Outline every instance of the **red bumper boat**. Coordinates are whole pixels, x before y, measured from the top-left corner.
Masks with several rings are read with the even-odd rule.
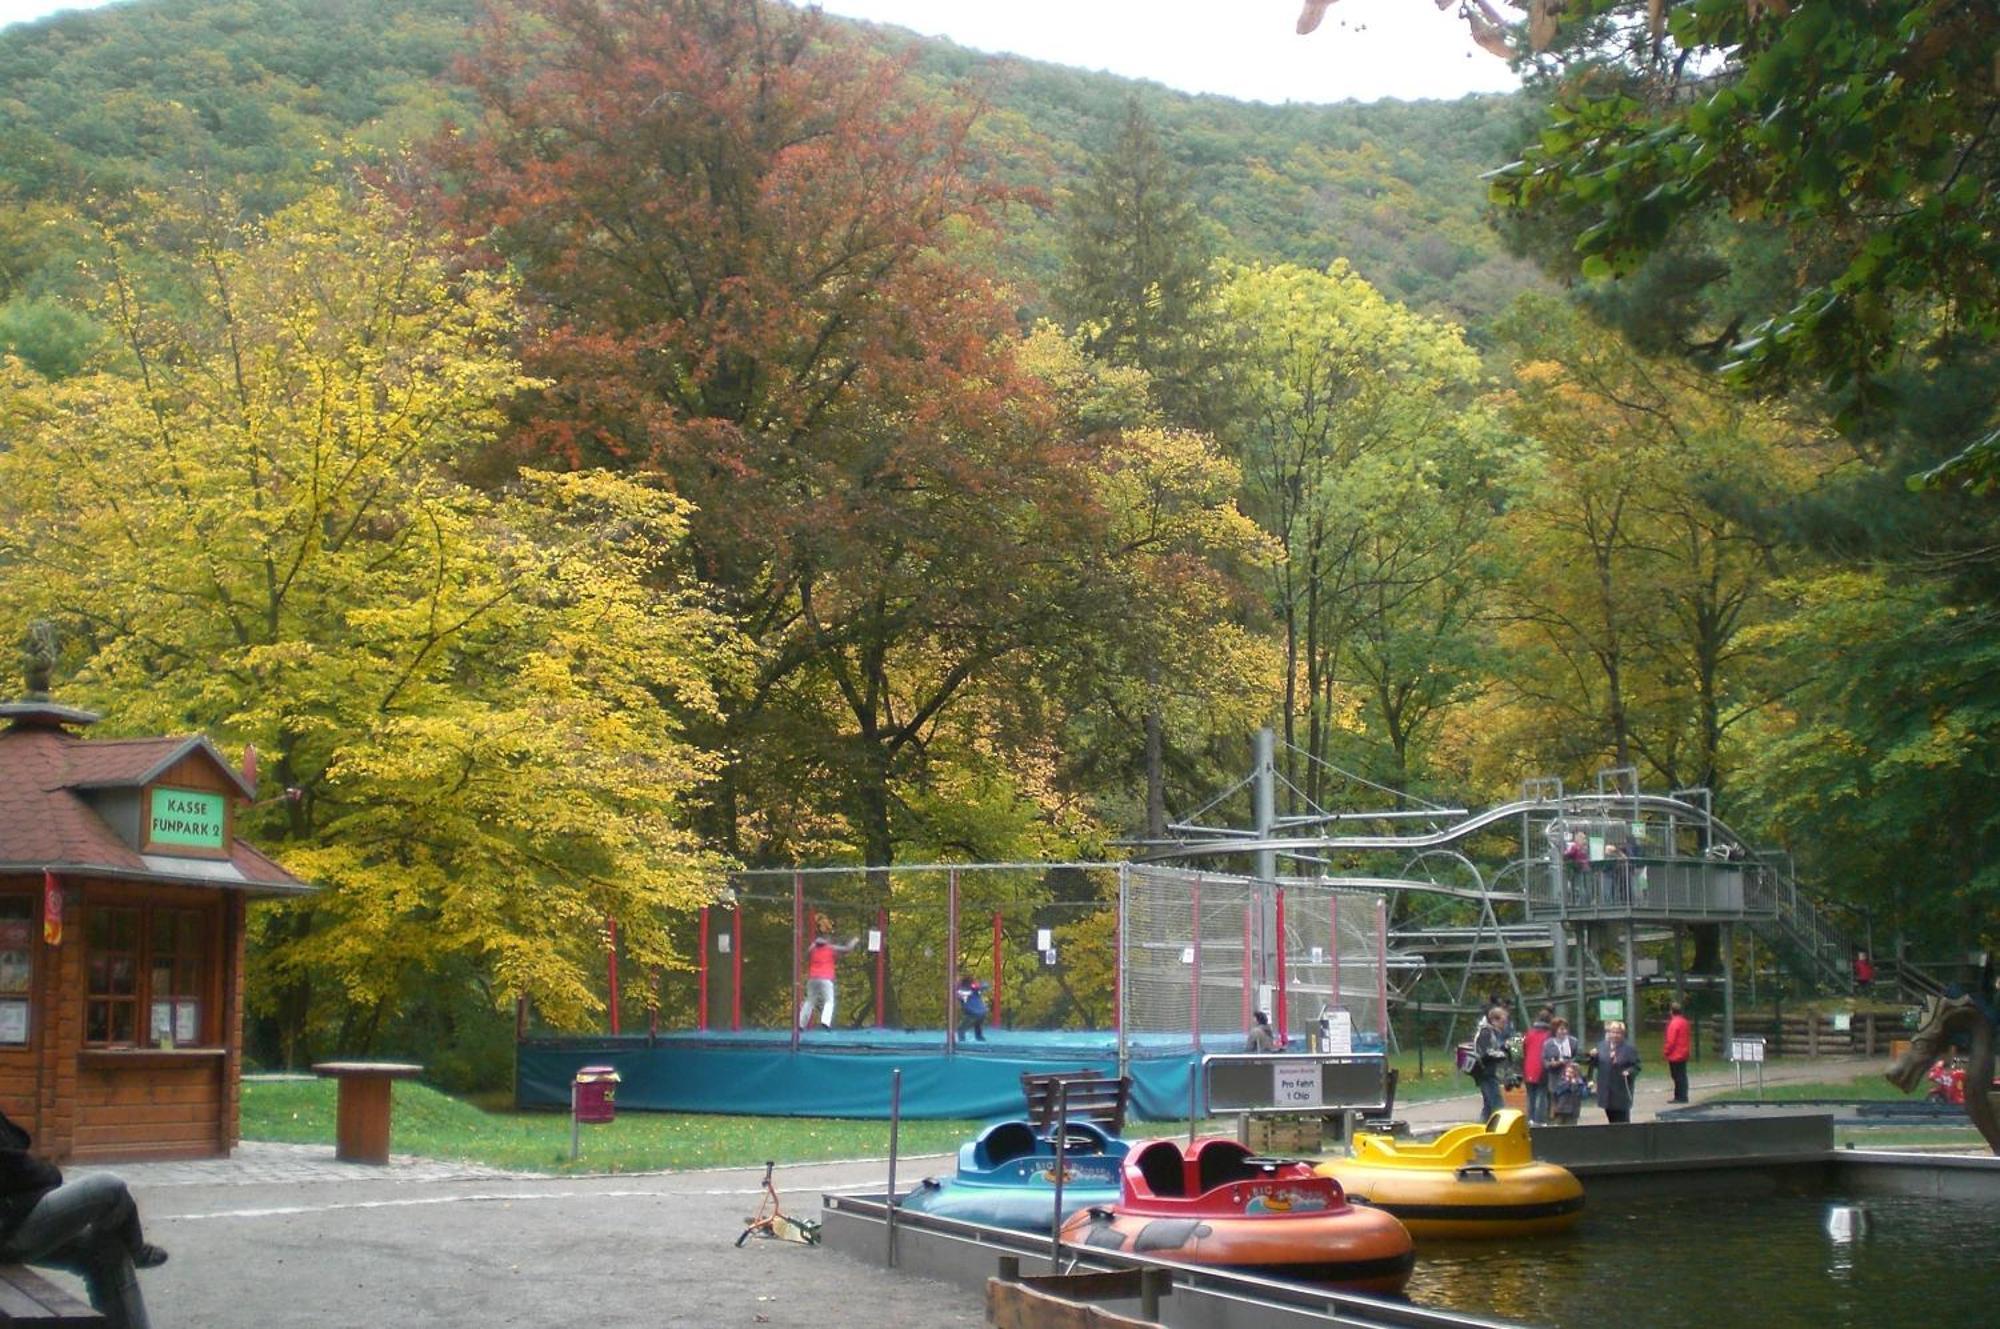
[[[1169,1259],[1234,1268],[1265,1276],[1382,1294],[1400,1293],[1414,1268],[1413,1241],[1400,1222],[1384,1211],[1348,1203],[1340,1185],[1301,1162],[1257,1157],[1234,1139],[1209,1136],[1184,1151],[1177,1141],[1161,1139],[1134,1147],[1122,1166],[1120,1202],[1075,1213],[1064,1223],[1063,1239],[1079,1245],[1155,1255]]]

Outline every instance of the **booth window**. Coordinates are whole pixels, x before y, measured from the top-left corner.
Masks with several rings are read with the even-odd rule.
[[[31,895],[0,896],[0,1046],[25,1046],[29,1041],[29,1015],[32,989],[36,931],[39,925],[39,902]]]
[[[201,997],[206,956],[206,914],[201,910],[135,906],[89,908],[86,927],[88,982],[85,1043],[96,1046],[167,1046],[201,1043],[205,1031]]]

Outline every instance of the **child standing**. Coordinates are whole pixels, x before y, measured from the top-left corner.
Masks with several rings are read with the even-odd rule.
[[[1554,1123],[1560,1125],[1577,1125],[1587,1088],[1576,1062],[1564,1063],[1561,1077],[1553,1084],[1551,1094]]]
[[[958,1027],[958,1037],[964,1038],[969,1027],[975,1040],[984,1042],[983,1026],[987,1015],[987,1007],[982,985],[977,978],[962,974],[954,993],[960,1008]]]

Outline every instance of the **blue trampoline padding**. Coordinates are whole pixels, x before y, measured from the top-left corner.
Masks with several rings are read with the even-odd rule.
[[[518,1107],[568,1109],[573,1074],[584,1065],[611,1065],[620,1073],[615,1102],[625,1109],[783,1116],[821,1116],[880,1119],[889,1115],[890,1071],[902,1069],[902,1113],[913,1118],[981,1120],[1020,1114],[1022,1107],[1021,1073],[1086,1068],[1115,1075],[1116,1054],[1083,1052],[1019,1057],[989,1052],[951,1056],[932,1039],[929,1046],[867,1052],[704,1045],[664,1040],[649,1048],[643,1040],[591,1039],[519,1045],[517,1049],[516,1100]],[[1170,1121],[1186,1116],[1191,1053],[1130,1061],[1133,1117]]]

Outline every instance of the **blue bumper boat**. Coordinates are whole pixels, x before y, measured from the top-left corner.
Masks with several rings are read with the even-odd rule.
[[[1046,1133],[1021,1120],[994,1123],[960,1148],[955,1176],[928,1178],[901,1201],[901,1208],[968,1222],[1038,1233],[1050,1233],[1054,1221],[1056,1149],[1052,1128]],[[1120,1169],[1129,1148],[1126,1142],[1089,1123],[1071,1123],[1064,1141],[1062,1206],[1065,1215],[1117,1202],[1120,1192]]]

